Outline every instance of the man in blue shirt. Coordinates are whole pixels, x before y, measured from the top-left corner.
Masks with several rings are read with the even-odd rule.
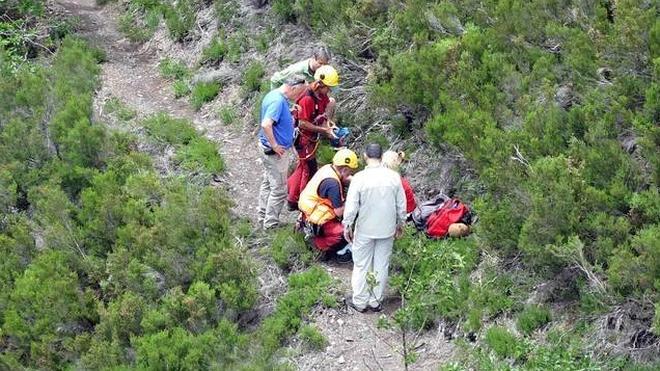
[[[294,102],[307,90],[307,84],[303,75],[294,75],[287,79],[282,86],[269,92],[262,100],[260,120],[261,126],[259,134],[259,143],[264,170],[259,196],[258,221],[265,229],[276,227],[279,223],[279,216],[285,202],[287,192],[286,185],[287,173],[289,165],[289,157],[286,151],[293,146],[294,120],[289,109],[289,102]]]

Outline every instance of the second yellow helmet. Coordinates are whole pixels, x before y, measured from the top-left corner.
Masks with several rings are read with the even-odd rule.
[[[351,150],[347,149],[341,149],[334,155],[332,163],[336,166],[346,166],[352,169],[358,169],[358,158],[355,152]]]
[[[320,81],[325,85],[331,87],[337,86],[339,83],[339,77],[338,73],[335,68],[329,65],[320,66],[316,71],[314,75],[315,80]]]

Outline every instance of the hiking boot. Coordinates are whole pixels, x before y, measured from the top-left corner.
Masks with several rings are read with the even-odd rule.
[[[298,211],[298,206],[297,202],[295,202],[287,201],[287,206],[288,210],[292,212],[294,211]]]
[[[350,296],[345,299],[347,306],[348,306],[360,313],[364,313],[367,309],[366,307],[362,308],[358,307],[353,301],[352,296]]]
[[[341,255],[336,255],[336,261],[339,263],[343,264],[352,262],[352,255],[351,251],[348,251]]]
[[[382,311],[383,309],[382,305],[380,304],[379,303],[376,307],[370,306],[369,307],[370,310],[377,313]]]

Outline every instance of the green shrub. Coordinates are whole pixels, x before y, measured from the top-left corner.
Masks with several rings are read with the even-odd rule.
[[[229,309],[238,312],[242,312],[251,309],[258,299],[258,295],[256,277],[254,270],[254,263],[249,256],[246,251],[236,246],[224,247],[213,244],[204,248],[206,257],[199,269],[198,276],[206,282],[210,283],[216,290],[223,301]]]
[[[474,268],[479,253],[473,239],[431,240],[423,236],[414,235],[409,228],[402,237],[396,241],[392,261],[392,265],[396,272],[391,278],[391,286],[406,299],[406,305],[395,312],[395,318],[400,329],[417,331],[418,329],[432,326],[435,321],[441,317],[445,318],[456,319],[463,315],[468,309],[467,299],[470,291],[469,272]],[[414,280],[408,279],[415,276]]]
[[[609,283],[620,293],[626,295],[635,292],[642,293],[655,291],[660,283],[660,224],[656,223],[645,228],[639,231],[632,239],[629,246],[625,245],[618,248],[612,259],[611,264],[608,269]]]
[[[190,71],[184,63],[170,58],[163,58],[159,63],[159,70],[162,76],[169,79],[176,80],[184,80],[190,77]]]
[[[208,64],[212,65],[217,64],[222,61],[227,54],[227,50],[228,48],[226,42],[218,37],[214,37],[208,46],[203,49],[200,64]]]
[[[178,80],[173,83],[173,89],[175,98],[180,98],[189,95],[191,91],[189,86],[187,82],[179,80]]]
[[[296,20],[296,14],[294,8],[295,1],[279,0],[274,0],[272,4],[272,9],[275,14],[282,22],[292,22]]]
[[[551,315],[549,310],[545,307],[541,306],[529,306],[522,311],[519,315],[517,321],[517,326],[520,331],[525,335],[529,335],[535,330],[543,326],[548,323],[551,319]]]
[[[160,21],[160,15],[157,11],[152,11],[145,14],[137,8],[131,5],[124,13],[120,15],[118,23],[119,31],[127,37],[131,41],[141,43],[148,41],[153,35]],[[144,16],[146,16],[145,21],[140,18]]]
[[[189,143],[198,135],[196,131],[188,120],[173,118],[165,114],[161,113],[150,116],[141,123],[147,130],[150,136],[171,145],[184,145]]]
[[[100,304],[98,309],[100,320],[96,328],[96,333],[104,339],[118,341],[121,345],[126,346],[130,344],[130,338],[133,336],[138,336],[142,334],[141,320],[147,308],[145,299],[129,291],[124,293],[118,298],[110,303],[106,306]]]
[[[635,224],[642,224],[651,223],[654,221],[660,220],[660,192],[657,187],[652,187],[648,190],[633,194],[632,198],[630,202],[631,208],[630,212]]]
[[[385,150],[390,148],[390,143],[386,136],[383,133],[379,132],[371,132],[367,134],[365,141],[367,143],[375,143],[380,144],[383,149]]]
[[[117,340],[108,341],[104,340],[98,340],[98,338],[93,338],[85,353],[81,355],[80,362],[83,368],[89,369],[119,368],[129,362],[128,360],[123,347]]]
[[[196,16],[195,1],[178,1],[174,6],[170,5],[166,5],[164,8],[164,17],[171,38],[177,41],[182,41],[188,34],[196,22]]]
[[[325,293],[322,298],[322,303],[325,308],[336,308],[339,306],[339,302],[337,296],[331,293]]]
[[[531,262],[547,266],[559,263],[548,248],[549,245],[561,242],[577,229],[579,221],[580,210],[578,194],[580,183],[580,174],[576,169],[572,169],[566,158],[562,157],[552,158],[541,158],[533,167],[534,171],[534,177],[530,184],[530,190],[532,194],[530,213],[521,230],[519,244],[521,250],[527,253],[527,257]]]
[[[289,289],[287,293],[278,299],[275,311],[263,321],[259,331],[262,357],[270,358],[280,346],[284,339],[295,334],[302,324],[304,317],[308,315],[314,305],[318,303],[332,282],[326,271],[318,267],[312,267],[307,271],[290,275],[288,279]]]
[[[2,253],[4,258],[0,263],[0,310],[4,313],[10,303],[9,298],[13,290],[14,282],[20,277],[31,262],[37,252],[34,240],[30,235],[31,231],[29,224],[29,220],[23,215],[8,216],[2,228],[0,235],[0,253]]]
[[[200,137],[194,139],[186,145],[177,150],[176,159],[182,167],[191,171],[203,171],[214,174],[218,174],[222,172],[225,166],[223,161],[218,152],[216,143],[204,137]]]
[[[191,104],[195,110],[199,110],[204,103],[212,101],[216,97],[219,92],[221,88],[220,84],[216,82],[212,82],[208,83],[199,83],[194,86],[191,93]]]
[[[16,279],[15,286],[9,297],[9,304],[4,314],[3,335],[12,337],[15,342],[14,352],[18,355],[23,355],[31,367],[44,367],[53,368],[66,358],[66,350],[56,345],[74,337],[76,328],[87,321],[93,321],[96,315],[93,306],[93,297],[91,293],[81,290],[79,279],[69,264],[67,254],[56,250],[48,250],[38,255],[21,276]]]
[[[227,51],[226,56],[230,62],[235,63],[239,62],[243,53],[247,51],[249,47],[249,39],[245,30],[240,29],[230,37],[226,38]]]
[[[501,251],[505,254],[515,254],[517,251],[520,229],[525,218],[525,212],[520,201],[506,197],[497,198],[490,195],[485,195],[474,202],[473,207],[481,220],[475,227],[478,234],[483,237],[488,245]]]
[[[482,325],[482,310],[474,308],[468,312],[465,327],[466,331],[477,331],[481,329]]]
[[[529,369],[552,369],[575,370],[598,370],[611,367],[599,364],[599,360],[588,355],[589,350],[585,349],[583,344],[581,344],[579,336],[567,336],[562,329],[562,332],[550,332],[548,335],[548,341],[544,344],[535,346],[527,355],[527,359],[524,366]]]
[[[265,71],[262,63],[258,61],[250,63],[243,72],[242,81],[242,85],[244,92],[248,93],[259,90],[260,88]]]
[[[220,107],[218,111],[218,115],[221,121],[224,125],[230,126],[234,124],[238,118],[236,110],[233,106],[229,105],[227,105]]]
[[[219,24],[222,25],[226,25],[232,21],[237,14],[239,7],[234,1],[228,0],[214,0],[214,6],[215,14]]]
[[[315,255],[311,248],[306,243],[302,234],[290,231],[287,227],[287,229],[278,229],[268,249],[269,254],[280,268],[286,270],[297,270],[310,264],[313,260]]]
[[[274,27],[267,27],[266,30],[260,33],[254,37],[254,41],[255,47],[259,52],[265,54],[268,50],[271,44],[275,38],[276,33]]]
[[[105,108],[107,112],[115,115],[119,119],[123,121],[129,121],[135,118],[137,114],[137,112],[128,106],[119,99],[115,97],[111,97],[105,104]]]
[[[325,337],[318,329],[311,325],[306,325],[300,328],[299,332],[301,340],[310,348],[318,351],[323,350],[328,343],[327,339]]]
[[[330,145],[325,142],[321,142],[317,149],[316,155],[319,166],[331,163],[334,156],[336,152]]]
[[[485,338],[486,344],[499,356],[505,358],[516,358],[520,353],[519,343],[515,335],[511,334],[506,328],[498,326],[493,326],[486,331]]]
[[[513,274],[506,272],[502,272],[493,267],[486,267],[484,270],[484,278],[481,282],[473,284],[469,293],[469,302],[472,307],[488,317],[494,317],[513,310],[517,300],[516,294],[523,294],[518,291],[523,291],[512,279]],[[520,273],[516,274],[519,278]]]
[[[238,332],[237,326],[223,319],[216,328],[197,335],[192,334],[181,328],[177,327],[157,333],[137,338],[133,341],[136,351],[136,363],[138,367],[153,369],[184,369],[188,370],[213,368],[218,369],[225,369],[234,368],[244,360],[246,337]]]

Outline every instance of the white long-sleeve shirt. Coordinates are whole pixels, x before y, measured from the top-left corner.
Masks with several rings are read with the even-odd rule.
[[[352,179],[346,197],[343,221],[344,227],[347,231],[355,225],[355,233],[368,238],[378,239],[391,237],[395,234],[397,225],[404,223],[406,212],[406,199],[400,176],[397,172],[381,166],[367,166],[365,169],[355,174]]]

